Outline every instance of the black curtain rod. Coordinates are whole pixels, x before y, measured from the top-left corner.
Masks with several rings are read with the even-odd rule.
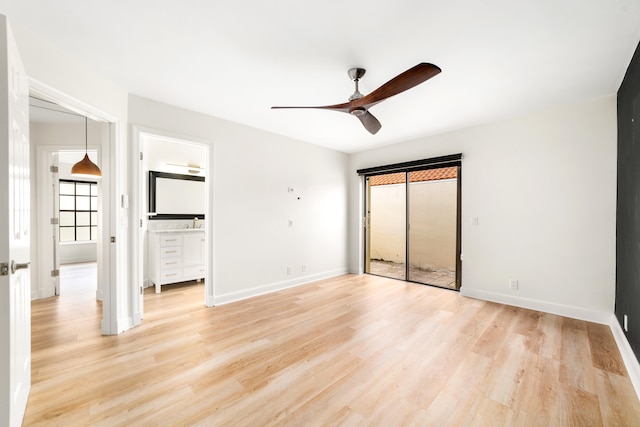
[[[357,174],[366,176],[377,175],[387,173],[410,171],[416,170],[460,165],[462,158],[462,153],[413,161],[398,163],[387,165],[361,169],[357,170]]]

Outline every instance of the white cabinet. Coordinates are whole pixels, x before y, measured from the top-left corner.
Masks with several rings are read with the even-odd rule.
[[[161,285],[205,278],[205,239],[203,230],[149,230],[149,277],[155,286],[156,293],[160,293]]]

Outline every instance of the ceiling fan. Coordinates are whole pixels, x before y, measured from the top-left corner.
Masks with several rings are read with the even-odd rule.
[[[433,77],[442,71],[438,66],[428,63],[420,63],[395,77],[367,95],[363,95],[359,92],[358,85],[360,78],[365,74],[366,70],[361,68],[353,68],[348,70],[348,74],[355,84],[355,91],[349,98],[349,102],[339,104],[324,106],[278,106],[270,107],[273,109],[289,109],[298,108],[321,109],[331,110],[348,113],[358,118],[364,126],[366,130],[375,135],[381,129],[381,124],[369,111],[370,108],[384,100],[407,90]]]

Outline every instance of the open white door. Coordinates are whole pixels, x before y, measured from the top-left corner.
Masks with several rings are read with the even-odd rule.
[[[30,389],[31,376],[30,281],[29,263],[30,255],[30,212],[29,155],[28,82],[18,52],[17,47],[9,29],[6,17],[0,14],[0,265],[0,426],[19,426],[22,422]]]
[[[50,171],[51,189],[51,214],[50,227],[52,239],[52,249],[53,253],[52,259],[53,265],[50,274],[55,296],[60,294],[60,264],[59,225],[60,217],[59,208],[60,192],[59,169],[58,153],[53,153],[51,157]],[[43,258],[38,259],[43,260]]]
[[[38,220],[38,230],[42,230],[38,237],[37,247],[38,255],[38,276],[39,283],[36,284],[37,294],[31,298],[45,298],[55,295],[59,295],[60,284],[59,269],[59,183],[59,156],[57,152],[49,150],[39,150],[36,169],[44,172],[37,174],[38,202],[32,209],[37,212]]]

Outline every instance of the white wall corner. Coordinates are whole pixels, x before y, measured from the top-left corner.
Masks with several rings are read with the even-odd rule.
[[[208,307],[214,307],[215,305],[215,303],[214,296],[210,295],[207,295],[205,299],[205,305]]]
[[[133,317],[129,316],[127,317],[121,318],[117,320],[116,329],[116,334],[118,334],[122,333],[126,331],[134,326],[133,321]]]
[[[484,300],[543,312],[580,320],[603,324],[610,324],[611,313],[588,309],[545,301],[530,299],[481,290],[473,289],[467,289],[463,286],[459,293],[463,296]]]
[[[635,390],[637,396],[640,398],[640,363],[636,357],[619,323],[615,315],[613,313],[610,317],[609,325],[621,355],[631,381]]]
[[[38,290],[32,290],[31,293],[31,298],[32,302],[34,300],[41,299],[43,293],[41,289],[36,289]]]

